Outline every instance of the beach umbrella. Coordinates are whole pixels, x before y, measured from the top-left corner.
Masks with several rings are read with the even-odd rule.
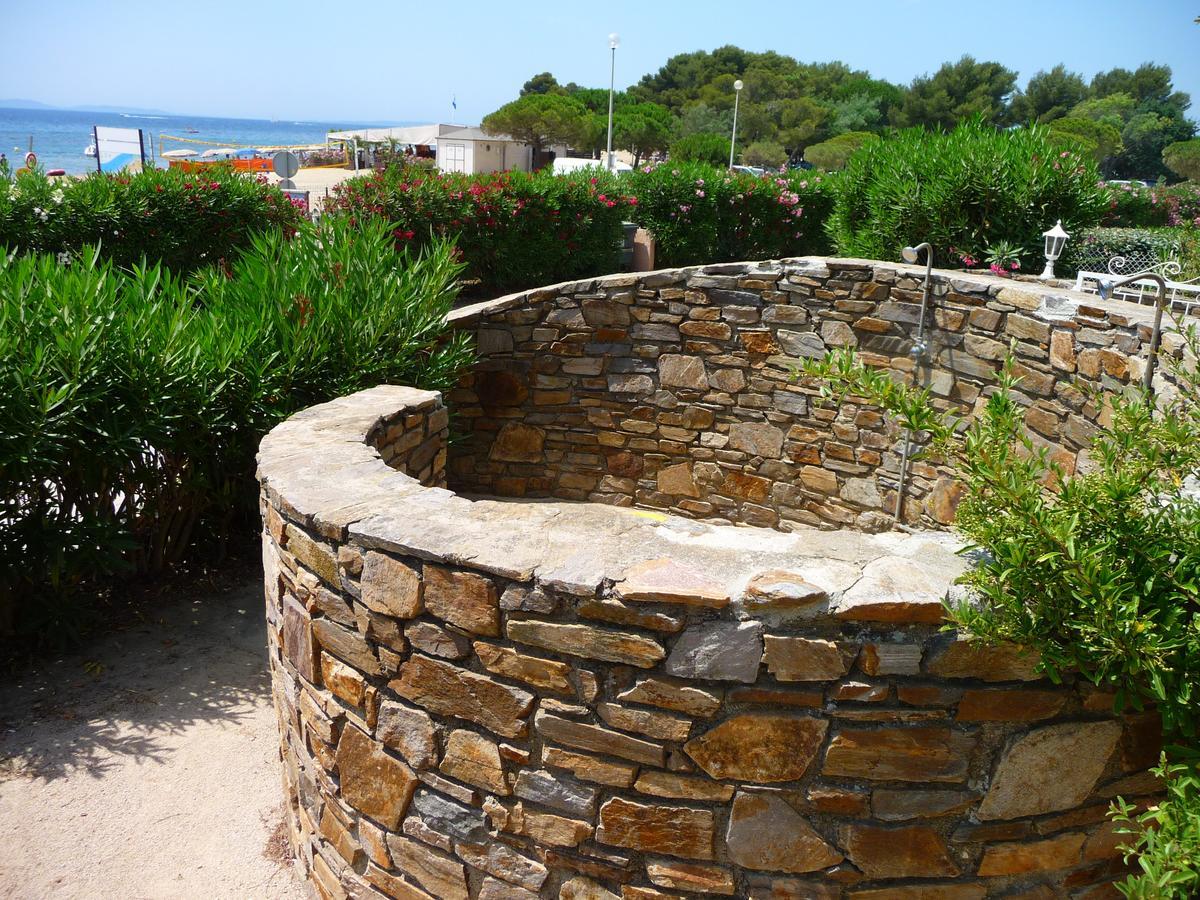
[[[214,148],[205,151],[200,155],[203,157],[215,157],[222,156],[227,157],[232,155],[236,152],[235,148]]]
[[[166,151],[161,154],[163,158],[185,158],[197,156],[197,151],[187,148],[180,148],[182,149],[177,149]]]

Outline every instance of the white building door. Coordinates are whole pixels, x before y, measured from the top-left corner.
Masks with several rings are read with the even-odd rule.
[[[441,169],[446,172],[466,172],[465,157],[465,144],[456,142],[443,142],[439,150],[441,156],[440,165]]]

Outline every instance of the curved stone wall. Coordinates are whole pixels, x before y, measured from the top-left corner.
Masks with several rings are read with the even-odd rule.
[[[466,499],[445,489],[447,417],[438,394],[383,386],[307,410],[270,432],[260,450],[269,649],[293,848],[321,897],[643,900],[686,896],[912,898],[1103,896],[1122,866],[1104,813],[1111,796],[1151,797],[1159,725],[1152,715],[1114,715],[1111,697],[1078,684],[1038,681],[1032,658],[1013,647],[985,648],[939,629],[942,600],[962,565],[948,534],[875,534],[734,527],[613,505]]]
[[[817,386],[794,379],[801,359],[822,356],[832,347],[856,347],[869,363],[912,378],[911,346],[920,312],[922,268],[857,260],[807,258],[614,276],[531,291],[457,312],[457,326],[477,332],[482,359],[449,399],[466,439],[452,464],[451,479],[463,491],[504,496],[557,497],[664,509],[680,515],[787,529],[800,524],[878,530],[892,526],[901,434],[872,407],[821,403]],[[1070,472],[1105,414],[1086,391],[1118,389],[1141,378],[1152,309],[1038,285],[962,273],[936,273],[926,327],[930,353],[915,375],[939,403],[968,412],[985,397],[1010,346],[1015,351],[1030,435]],[[935,527],[951,521],[959,492],[945,471],[918,461],[906,492],[904,520]]]

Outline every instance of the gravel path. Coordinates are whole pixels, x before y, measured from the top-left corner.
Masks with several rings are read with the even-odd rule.
[[[247,577],[237,588],[177,602],[157,614],[162,618],[104,637],[82,655],[55,660],[0,687],[0,898],[265,898],[291,900],[307,897],[287,860],[274,721],[267,678],[260,577]]]

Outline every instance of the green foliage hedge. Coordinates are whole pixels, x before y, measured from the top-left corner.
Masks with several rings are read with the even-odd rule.
[[[637,198],[634,219],[656,238],[656,265],[662,267],[828,253],[831,249],[823,226],[834,202],[833,177],[805,171],[759,176],[696,163],[668,163],[645,167],[623,176],[630,192]]]
[[[1108,227],[1141,228],[1158,226],[1191,225],[1200,226],[1200,185],[1186,183],[1170,187],[1159,186],[1149,187],[1134,184],[1118,185],[1109,185],[1108,209],[1102,223]]]
[[[454,238],[468,278],[480,280],[480,290],[499,293],[616,271],[623,237],[622,224],[634,203],[611,176],[597,170],[557,176],[545,171],[534,174],[515,172],[471,176],[459,174],[390,169],[340,184],[326,203],[325,213],[344,217],[356,225],[378,218],[392,224],[397,246],[420,248],[444,238]]]
[[[1149,258],[1157,261],[1174,260],[1180,264],[1181,272],[1171,277],[1177,280],[1186,280],[1200,276],[1200,234],[1195,227],[1163,227],[1159,228],[1102,228],[1086,229],[1072,236],[1065,247],[1060,268],[1064,274],[1073,274],[1081,269],[1108,272],[1108,261],[1115,257],[1122,257],[1128,260]],[[1123,272],[1131,275],[1135,269],[1125,268]]]
[[[1005,241],[1020,250],[1022,270],[1030,270],[1042,256],[1042,232],[1060,218],[1068,232],[1099,224],[1108,200],[1094,162],[1053,142],[1041,126],[1000,131],[975,119],[946,133],[912,129],[868,144],[851,157],[838,182],[837,196],[828,230],[841,255],[879,259],[897,259],[903,246],[927,240],[934,245],[937,265],[958,264],[957,252],[984,259],[987,248]]]
[[[443,339],[444,318],[455,297],[454,281],[460,270],[447,246],[433,246],[419,259],[397,251],[385,223],[332,220],[304,228],[290,241],[279,230],[250,238],[250,248],[226,271],[210,269],[188,282],[157,265],[126,272],[88,249],[64,266],[52,255],[0,255],[0,628],[38,640],[60,640],[76,634],[94,608],[86,593],[116,573],[152,573],[219,549],[239,524],[249,527],[255,518],[254,455],[262,434],[294,411],[383,381],[446,389],[470,356],[462,339]]]
[[[105,258],[124,268],[145,262],[159,263],[175,272],[186,272],[233,257],[249,244],[251,236],[263,230],[294,230],[305,216],[277,187],[216,164],[202,173],[188,174],[179,169],[150,169],[138,174],[94,174],[82,179],[49,180],[39,173],[22,174],[12,183],[0,178],[0,245],[24,253],[71,253],[87,246],[97,246]]]

